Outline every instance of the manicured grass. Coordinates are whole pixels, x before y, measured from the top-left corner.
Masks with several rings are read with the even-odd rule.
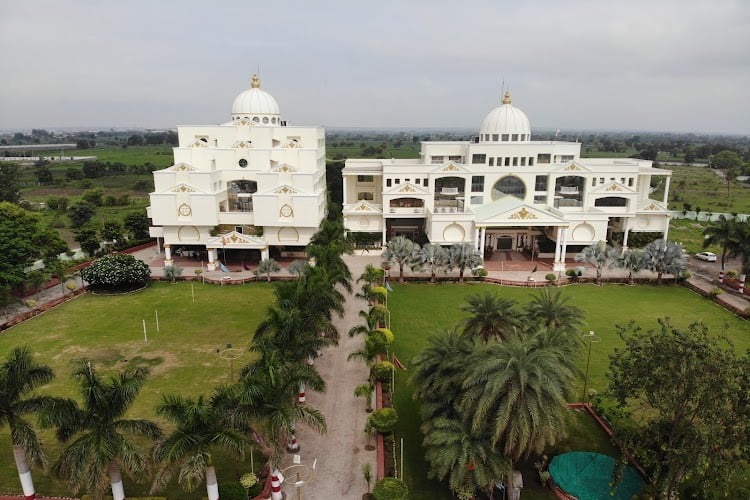
[[[615,324],[636,320],[644,329],[657,328],[657,317],[670,316],[674,325],[686,326],[692,322],[701,320],[708,324],[713,333],[727,333],[739,351],[743,352],[750,347],[749,323],[732,315],[713,303],[684,288],[669,286],[660,287],[607,285],[600,287],[593,285],[568,286],[564,293],[572,298],[574,303],[586,311],[586,322],[582,332],[593,330],[602,341],[592,344],[588,387],[602,392],[607,386],[606,374],[609,353],[624,344],[616,334]],[[400,360],[408,366],[412,358],[426,346],[428,337],[446,328],[450,328],[466,315],[460,309],[466,295],[491,291],[525,304],[532,292],[528,289],[501,287],[479,284],[455,285],[393,284],[394,291],[389,297],[392,329],[395,335],[394,350]],[[396,436],[405,438],[405,478],[413,499],[449,499],[450,495],[445,488],[426,477],[427,469],[421,444],[419,408],[412,398],[412,388],[408,380],[410,373],[398,371],[394,401],[399,414],[399,422]],[[561,450],[578,449],[580,436],[573,436],[569,445],[561,444]],[[584,349],[579,364],[583,373],[586,361]]]
[[[240,368],[252,359],[247,349],[258,323],[265,317],[267,308],[273,301],[273,287],[263,283],[239,286],[193,285],[196,299],[193,303],[190,283],[153,283],[145,290],[122,296],[107,296],[88,294],[0,334],[0,359],[4,359],[14,346],[29,345],[38,361],[54,367],[57,378],[41,391],[48,394],[78,398],[77,386],[70,377],[74,361],[86,357],[102,375],[114,374],[119,370],[139,365],[148,366],[152,371],[131,412],[132,417],[155,419],[154,408],[164,394],[178,393],[187,396],[209,395],[214,386],[230,380],[230,362],[220,357],[216,350],[224,350],[229,343],[243,354],[233,365],[235,378]],[[20,492],[20,487],[13,463],[9,432],[4,428],[0,435],[0,492]],[[37,491],[49,495],[64,495],[69,489],[35,469],[34,474]],[[235,470],[232,459],[221,458],[218,475],[226,479],[233,477]],[[49,430],[42,433],[44,444],[52,457],[60,449]],[[170,498],[201,498],[204,493],[200,490],[194,495],[187,495],[175,486],[168,490]],[[139,485],[129,490],[128,495],[146,494],[149,485]],[[143,319],[147,322],[148,343],[144,342]],[[156,330],[156,310],[159,318],[159,331]]]

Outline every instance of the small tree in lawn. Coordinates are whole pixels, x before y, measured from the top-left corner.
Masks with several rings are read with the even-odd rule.
[[[677,277],[687,268],[687,263],[683,254],[681,246],[672,242],[667,242],[662,239],[657,239],[647,245],[643,248],[644,268],[645,268],[657,273],[657,283],[661,285],[663,274],[671,274]]]
[[[111,254],[96,260],[90,267],[81,270],[81,275],[92,287],[107,290],[127,290],[140,288],[148,283],[150,275],[150,269],[146,263],[137,259],[131,255],[123,254]]]
[[[388,243],[387,248],[382,256],[384,261],[389,261],[398,263],[399,267],[399,282],[403,284],[403,274],[404,266],[412,261],[415,253],[419,251],[419,245],[408,239],[402,236],[397,236]]]
[[[464,273],[466,268],[473,268],[481,264],[481,257],[472,244],[468,243],[454,243],[448,250],[447,269],[452,270],[455,266],[459,271],[459,282],[464,283]]]
[[[265,274],[269,283],[271,280],[271,273],[280,271],[280,267],[278,262],[271,258],[263,259],[256,270],[255,273],[258,278]]]
[[[614,248],[610,246],[604,241],[600,241],[585,248],[574,258],[578,262],[584,262],[592,264],[596,267],[596,274],[597,284],[601,285],[601,280],[602,270],[613,262],[617,257],[617,252]]]
[[[419,250],[414,253],[411,266],[415,270],[421,270],[425,268],[429,269],[430,273],[430,282],[435,283],[437,271],[448,264],[448,251],[439,245],[435,245],[427,243]]]
[[[620,268],[625,269],[629,272],[628,277],[628,284],[634,284],[633,274],[639,272],[644,269],[646,264],[642,250],[638,249],[629,249],[624,252],[622,256],[618,257],[615,262],[615,265]]]

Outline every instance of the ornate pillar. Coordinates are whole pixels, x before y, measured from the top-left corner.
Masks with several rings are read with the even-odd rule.
[[[622,250],[623,254],[628,248],[629,226],[629,218],[626,218],[624,222],[624,233]]]
[[[261,260],[264,260],[269,259],[270,255],[269,247],[268,246],[261,248]]]
[[[667,242],[669,227],[669,217],[667,217],[667,219],[665,227],[663,234],[663,239],[666,243]]]
[[[165,267],[169,267],[173,266],[173,262],[171,254],[171,244],[166,243],[164,244],[165,256],[164,265]]]
[[[670,183],[671,177],[667,176],[666,178],[665,187],[663,198],[663,203],[666,205],[668,202],[668,196],[670,185]]]
[[[383,219],[382,239],[382,245],[385,246],[387,245],[387,219]]]
[[[481,251],[480,246],[480,229],[478,226],[475,230],[475,236],[474,240],[475,248],[477,251]]]
[[[557,230],[557,234],[555,250],[555,254],[553,266],[553,270],[557,272],[560,271],[564,271],[564,263],[560,263],[560,258],[562,247],[563,230],[562,226],[558,226]]]
[[[215,248],[208,248],[207,251],[208,255],[208,259],[207,270],[210,271],[214,271],[216,270],[216,266],[215,262],[217,258],[217,249]]]
[[[483,254],[485,246],[486,246],[485,242],[486,236],[486,227],[481,227],[480,232],[480,245],[479,252]]]
[[[563,228],[562,231],[562,241],[561,258],[561,262],[563,269],[564,271],[565,269],[565,265],[567,249],[567,232],[568,228]]]

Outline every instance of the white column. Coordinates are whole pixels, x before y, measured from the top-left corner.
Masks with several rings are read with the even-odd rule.
[[[480,246],[480,229],[477,227],[475,231],[475,239],[474,237],[475,248],[477,251],[481,251]]]
[[[383,221],[382,238],[382,245],[386,247],[387,241],[387,221],[384,217]]]
[[[668,203],[668,195],[670,187],[670,183],[671,177],[667,176],[666,178],[665,187],[663,198],[663,203],[666,204]]]
[[[350,204],[349,203],[348,199],[348,195],[347,184],[348,176],[342,176],[342,182],[343,198],[342,205]]]
[[[171,245],[166,243],[164,245],[165,255],[164,266],[167,267],[171,267],[173,264],[173,262],[171,254]]]
[[[624,230],[623,245],[622,249],[623,253],[628,249],[629,227],[629,218],[626,218],[624,222]]]
[[[485,242],[486,236],[486,227],[481,227],[480,234],[480,245],[479,252],[483,254],[485,246],[486,246]]]
[[[215,262],[217,257],[217,249],[213,248],[209,248],[208,251],[208,259],[207,270],[210,271],[214,271],[216,270],[216,266]]]
[[[558,263],[560,260],[561,247],[562,231],[562,227],[558,225],[557,230],[556,245],[555,250],[554,263]]]
[[[565,267],[565,263],[567,250],[567,228],[563,228],[562,231],[562,240],[561,258],[561,262],[563,266],[563,268]]]
[[[261,260],[264,260],[269,259],[270,255],[269,247],[265,247],[261,249]]]
[[[669,219],[667,219],[667,223],[665,226],[664,232],[663,235],[663,239],[666,243],[667,242],[669,227]]]

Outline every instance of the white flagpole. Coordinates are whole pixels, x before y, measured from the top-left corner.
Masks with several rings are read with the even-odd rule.
[[[194,287],[193,283],[191,283],[191,289],[192,301],[195,302]]]
[[[156,326],[157,332],[160,332],[159,324],[158,311],[159,310],[155,310]]]
[[[143,319],[143,324],[144,338],[144,342],[148,342],[147,334],[146,323],[145,319]]]

